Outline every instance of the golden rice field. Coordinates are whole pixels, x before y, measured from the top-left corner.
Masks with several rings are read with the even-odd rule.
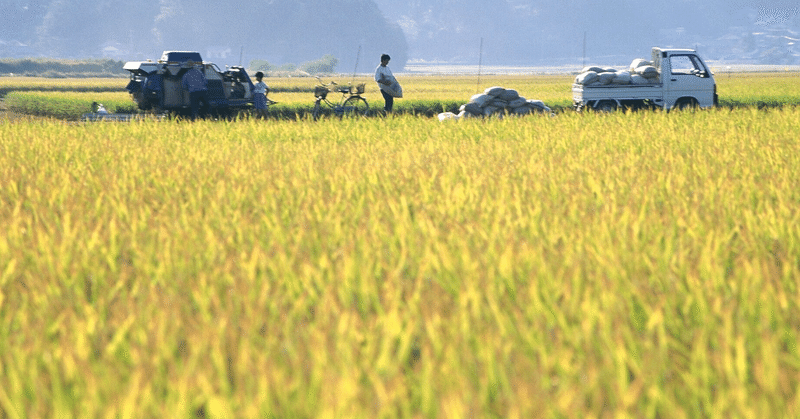
[[[16,77],[12,78],[0,78],[0,96],[6,94],[5,101],[10,109],[26,114],[55,117],[66,120],[79,120],[84,113],[92,112],[91,102],[103,103],[110,112],[126,113],[135,111],[135,105],[126,91],[127,79],[49,79]],[[434,115],[445,110],[457,111],[458,107],[468,101],[478,90],[482,91],[492,83],[500,83],[519,90],[529,98],[546,101],[552,108],[559,109],[571,107],[571,93],[568,86],[574,76],[564,75],[560,76],[482,76],[483,83],[479,88],[475,77],[459,76],[424,77],[416,76],[408,78],[404,88],[407,100],[397,100],[396,112],[403,113]],[[294,119],[306,117],[314,105],[313,91],[318,82],[315,78],[286,78],[265,78],[272,91],[269,97],[279,103],[270,107],[271,116],[278,119],[289,117]],[[367,89],[365,96],[375,111],[383,107],[383,100],[371,78],[360,76],[355,78],[344,76],[337,78],[322,78],[325,83],[333,81],[341,85],[366,83]],[[341,96],[334,93],[329,96],[334,101],[338,101]]]
[[[459,75],[407,76],[403,79],[405,98],[395,102],[395,112],[405,114],[431,116],[444,111],[458,112],[458,107],[468,101],[472,95],[494,85],[515,89],[524,97],[543,101],[556,112],[572,112],[572,95],[570,87],[575,75],[484,75],[480,77]],[[125,90],[128,80],[123,78],[91,79],[49,79],[26,77],[0,77],[0,95],[9,109],[21,113],[42,116],[50,116],[65,120],[80,120],[82,115],[91,111],[92,102],[103,103],[110,112],[128,113],[138,111]],[[798,74],[790,72],[723,74],[717,76],[721,107],[777,107],[800,104],[800,85],[797,81]],[[313,93],[317,80],[313,78],[265,78],[271,89],[270,98],[278,103],[270,107],[270,115],[275,119],[300,119],[307,117],[313,107],[314,98]],[[360,76],[323,77],[324,82],[335,81],[342,85],[366,83],[366,97],[374,112],[383,107],[383,100],[370,77]],[[338,94],[331,94],[330,98],[338,100]]]
[[[384,118],[307,120],[157,121],[81,124],[52,119],[0,119],[0,409],[0,418],[80,417],[93,418],[270,418],[708,418],[800,416],[800,189],[800,106],[752,106],[728,106],[709,111],[582,114],[446,122],[405,114]],[[719,88],[728,100],[747,98],[756,87],[772,98],[797,94],[755,78]],[[434,92],[422,77],[407,89],[405,102]],[[442,90],[455,100],[476,87],[456,80]],[[537,88],[519,93],[548,102],[548,82]],[[488,82],[514,88],[522,83]]]

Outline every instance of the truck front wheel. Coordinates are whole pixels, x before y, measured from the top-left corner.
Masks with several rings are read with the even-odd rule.
[[[687,110],[695,110],[698,106],[698,102],[693,98],[685,98],[678,100],[675,106],[677,109],[682,111]]]

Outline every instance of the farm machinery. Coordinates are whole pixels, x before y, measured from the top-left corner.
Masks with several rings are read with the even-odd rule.
[[[227,115],[239,110],[250,108],[253,103],[253,84],[245,69],[240,66],[232,66],[223,71],[213,63],[203,61],[200,53],[183,51],[165,51],[157,62],[149,61],[132,61],[125,64],[123,68],[131,73],[131,78],[126,88],[141,110],[152,110],[158,113],[172,112],[185,115],[190,109],[190,93],[182,84],[182,76],[193,67],[200,70],[206,78],[208,87],[207,102],[200,105],[207,112],[217,115]]]

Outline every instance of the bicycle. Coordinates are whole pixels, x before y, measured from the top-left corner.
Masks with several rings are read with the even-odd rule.
[[[335,115],[340,117],[345,116],[365,116],[369,110],[369,105],[366,99],[360,95],[365,92],[365,83],[361,83],[353,87],[352,85],[344,86],[340,86],[332,81],[327,84],[323,83],[319,77],[317,77],[320,84],[314,89],[315,102],[312,114],[314,120],[318,119],[322,113],[322,105],[323,103],[332,109]],[[341,99],[336,103],[328,99],[328,93],[342,93]]]

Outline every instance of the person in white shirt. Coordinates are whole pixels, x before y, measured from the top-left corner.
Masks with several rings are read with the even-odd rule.
[[[393,108],[393,101],[394,97],[392,87],[397,82],[388,66],[391,57],[387,54],[383,54],[381,57],[381,64],[376,68],[375,75],[375,80],[378,84],[382,95],[385,101],[384,112],[391,113]]]
[[[256,111],[256,116],[266,119],[267,115],[267,96],[269,89],[267,85],[263,81],[264,73],[260,71],[255,74],[257,82],[254,86],[254,107]]]

